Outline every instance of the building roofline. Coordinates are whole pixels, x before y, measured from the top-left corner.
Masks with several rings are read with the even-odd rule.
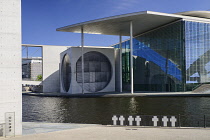
[[[69,25],[55,29],[58,31],[64,30],[64,29],[73,27],[78,26],[80,26],[91,23],[99,22],[107,20],[120,18],[130,16],[141,14],[145,14],[149,11],[141,11],[143,12],[138,12],[126,14],[112,16],[98,19],[92,20],[87,21],[74,24],[70,25]]]
[[[29,44],[22,44],[22,46],[33,47],[38,47],[49,46],[53,46],[51,47],[55,46],[60,47],[66,47],[71,48],[82,47],[80,46],[67,46],[53,45],[43,45]],[[108,46],[83,46],[86,48],[112,48],[114,47]]]
[[[140,30],[133,34],[137,36],[137,34],[154,28],[180,19],[191,20],[206,21],[210,22],[210,19],[206,18],[187,15],[182,13],[178,13],[172,14],[158,12],[150,11],[141,11],[143,12],[138,12],[113,16],[94,20],[87,21],[61,27],[56,29],[58,31],[70,32],[81,33],[81,27],[85,28],[84,29],[84,33],[97,34],[115,35],[119,35],[122,30],[122,35],[127,36],[129,35],[129,30],[124,28],[129,26],[128,22],[133,20],[133,24],[144,24],[148,26],[148,27],[142,26],[141,29],[137,26],[136,25],[135,30]],[[199,12],[201,14],[205,12]],[[208,13],[207,11],[206,14]]]

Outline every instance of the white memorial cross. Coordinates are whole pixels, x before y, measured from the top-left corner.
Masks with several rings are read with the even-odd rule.
[[[112,118],[113,124],[113,125],[117,125],[118,116],[117,118],[115,114]]]
[[[162,126],[167,127],[167,124],[168,120],[167,116],[165,116],[162,118],[163,124],[164,125]]]
[[[175,127],[175,124],[177,120],[175,117],[176,116],[172,116],[170,119],[171,125],[173,127]]]
[[[138,116],[136,116],[135,121],[136,121],[136,125],[139,126],[140,126],[141,118]]]
[[[133,124],[134,118],[131,116],[129,116],[128,121],[129,121],[129,125],[132,126]]]
[[[125,118],[122,116],[119,117],[120,125],[123,125],[124,123]]]
[[[155,127],[156,125],[157,127],[157,122],[160,120],[156,117],[158,116],[153,116],[152,120]]]

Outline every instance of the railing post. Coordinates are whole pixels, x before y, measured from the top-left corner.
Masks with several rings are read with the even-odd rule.
[[[206,128],[206,116],[204,114],[204,128]]]

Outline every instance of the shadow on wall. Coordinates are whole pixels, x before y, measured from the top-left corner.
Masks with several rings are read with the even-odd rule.
[[[59,74],[59,70],[56,71],[42,81],[38,85],[33,83],[26,84],[22,84],[22,91],[25,92],[45,92],[45,93],[49,92],[53,93],[51,92],[60,92],[60,83]]]
[[[43,92],[60,92],[60,81],[59,70],[56,71],[50,75],[41,82],[41,84],[43,87],[42,93]]]

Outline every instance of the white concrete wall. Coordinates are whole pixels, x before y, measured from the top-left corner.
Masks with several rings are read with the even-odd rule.
[[[21,0],[0,0],[0,123],[5,122],[5,112],[15,112],[15,134],[17,135],[21,135],[22,133],[22,108],[21,75]]]
[[[62,62],[64,54],[68,54],[70,58],[71,68],[72,76],[71,74],[71,79],[70,88],[68,92],[69,94],[73,94],[82,93],[82,87],[77,83],[76,78],[76,64],[77,60],[81,57],[81,48],[79,47],[73,47],[61,53],[61,57],[60,62]],[[95,48],[88,47],[84,47],[84,54],[88,52],[93,51],[99,52],[105,55],[109,60],[111,64],[112,68],[112,74],[111,79],[108,85],[103,89],[97,92],[114,92],[115,90],[115,66],[114,49],[112,48],[107,48],[93,47]],[[61,82],[61,93],[65,93],[65,91],[63,89],[62,80]],[[90,91],[84,90],[85,93],[90,93]]]
[[[42,82],[43,88],[43,92],[60,92],[59,68],[60,58],[60,53],[66,50],[69,46],[56,46],[44,45],[43,48],[43,84]]]

